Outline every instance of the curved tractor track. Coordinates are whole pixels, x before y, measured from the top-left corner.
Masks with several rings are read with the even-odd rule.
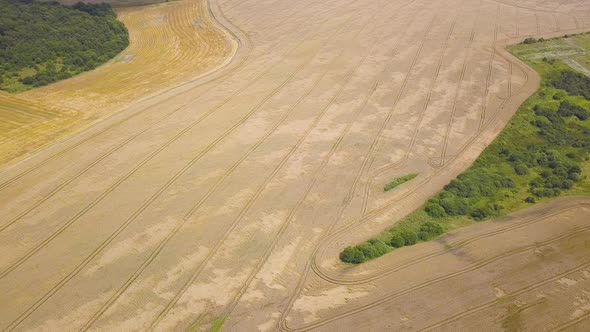
[[[10,127],[1,129],[0,138],[3,143],[0,149],[0,164],[11,163],[33,153],[41,147],[64,138],[125,108],[141,109],[142,113],[148,105],[137,102],[155,98],[162,102],[165,98],[161,95],[171,88],[197,80],[209,72],[227,66],[235,53],[238,45],[231,32],[216,22],[206,3],[199,1],[186,1],[139,7],[121,7],[116,9],[119,19],[127,26],[130,33],[130,46],[108,63],[91,72],[87,72],[70,79],[15,95],[0,92],[1,105],[22,105],[19,109],[0,107],[0,121]],[[29,110],[31,104],[43,111],[45,117],[39,118],[37,112]]]
[[[590,250],[588,246],[590,201],[582,197],[563,198],[498,220],[459,230],[436,241],[405,248],[360,266],[341,265],[337,257],[342,248],[377,234],[420,205],[471,164],[500,131],[518,107],[538,86],[539,76],[503,49],[529,36],[561,35],[590,28],[589,1],[433,0],[180,1],[118,10],[121,19],[130,27],[131,47],[105,66],[75,78],[16,96],[0,94],[0,118],[5,161],[31,152],[31,156],[0,172],[0,331],[41,330],[204,330],[221,325],[224,330],[437,330],[478,329],[583,330],[589,327]],[[417,172],[419,177],[385,194],[381,186],[394,177]],[[31,151],[74,130],[96,122],[92,127],[38,152]]]

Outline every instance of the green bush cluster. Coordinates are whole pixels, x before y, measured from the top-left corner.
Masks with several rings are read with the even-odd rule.
[[[532,144],[524,146],[517,146],[513,149],[504,151],[505,160],[514,166],[516,174],[521,175],[529,174],[531,168],[536,175],[529,183],[529,192],[535,197],[548,197],[560,195],[562,190],[571,189],[573,185],[581,179],[581,169],[578,164],[580,160],[576,160],[578,155],[586,155],[590,150],[590,131],[584,126],[572,121],[566,122],[565,118],[573,116],[578,119],[587,119],[587,110],[563,100],[557,111],[550,110],[535,106],[535,119],[531,121],[532,125],[538,128],[537,134],[543,139],[543,144]]]
[[[42,86],[92,69],[109,60],[128,46],[129,42],[128,32],[124,25],[118,21],[114,12],[109,4],[87,4],[79,3],[71,7],[61,5],[56,2],[38,2],[26,0],[0,0],[0,89],[10,89],[2,84],[15,80],[29,87]],[[22,74],[25,69],[29,74]]]
[[[557,112],[561,117],[567,117],[574,116],[580,120],[584,121],[588,119],[589,117],[589,113],[587,110],[580,106],[571,103],[567,101],[563,101],[562,103],[561,101],[559,108]]]
[[[575,96],[583,96],[585,99],[590,100],[590,89],[587,88],[590,86],[590,77],[580,73],[568,70],[564,70],[566,71],[562,71],[558,77],[551,80],[550,85],[556,88],[564,90],[570,95]]]
[[[424,208],[425,212],[433,218],[438,219],[450,216],[463,216],[468,215],[477,220],[482,220],[498,214],[501,210],[501,206],[493,202],[495,196],[501,189],[512,188],[516,185],[510,177],[488,169],[480,167],[474,167],[465,172],[445,186],[444,190],[434,197],[430,199]]]
[[[354,264],[359,264],[371,259],[381,256],[390,251],[396,248],[413,245],[421,241],[428,241],[444,233],[444,228],[440,223],[434,222],[426,222],[416,231],[408,229],[400,230],[392,230],[385,239],[372,239],[361,244],[345,248],[340,254],[340,259],[344,262]]]
[[[413,179],[418,175],[416,174],[411,174],[407,175],[396,178],[384,186],[384,191],[388,191],[404,183]]]
[[[538,39],[531,37],[527,37],[529,38],[524,39],[522,43],[523,44],[532,44],[536,43],[543,42],[546,40],[542,37]]]

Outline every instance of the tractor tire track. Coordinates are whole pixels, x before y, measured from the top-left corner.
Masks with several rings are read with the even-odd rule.
[[[178,172],[162,187],[155,193],[130,217],[96,249],[92,252],[80,263],[70,273],[47,292],[14,321],[10,324],[6,330],[11,330],[18,326],[25,319],[50,298],[85,267],[105,248],[138,216],[162,193],[204,155],[209,151],[217,144],[248,119],[258,109],[269,99],[286,85],[306,64],[314,58],[316,53],[313,53],[304,63],[300,64],[284,82],[269,95],[268,95],[243,118],[239,122],[235,124],[221,136],[211,143]],[[39,245],[15,262],[5,270],[0,273],[0,279],[5,277],[46,245],[53,239],[63,232],[68,227],[94,206],[116,188],[113,188],[104,193],[57,231]],[[117,181],[117,185],[133,174],[138,169],[150,160],[145,159],[129,173]],[[177,139],[198,123],[194,123],[175,136],[173,140]],[[150,159],[166,147],[166,145],[152,153]],[[331,40],[331,35],[326,39]],[[346,26],[343,23],[340,27]],[[334,34],[340,30],[338,28]]]
[[[312,126],[310,126],[305,134],[282,160],[278,167],[270,175],[247,203],[238,216],[224,232],[223,236],[200,264],[180,290],[175,295],[173,299],[154,321],[150,326],[150,330],[153,330],[167,314],[196,279],[200,274],[208,262],[215,254],[219,249],[224,241],[235,228],[272,179],[276,176],[289,159],[315,127],[321,118],[330,107],[339,97],[360,65],[370,53],[367,53],[353,69],[348,74],[343,84],[337,93],[323,109],[320,113],[320,117],[318,117]],[[415,2],[410,0],[406,5]],[[338,147],[334,145],[331,151]],[[279,236],[276,236],[273,241],[277,240]],[[316,171],[316,178],[318,173],[321,171]]]
[[[342,285],[357,285],[377,280],[390,274],[404,269],[417,264],[449,253],[456,250],[464,248],[479,241],[486,239],[525,227],[559,215],[563,213],[583,207],[590,208],[590,203],[581,203],[575,205],[557,209],[540,217],[531,217],[509,226],[500,229],[466,238],[459,241],[447,244],[448,249],[440,250],[435,250],[430,253],[420,257],[415,257],[402,261],[397,264],[374,270],[369,274],[354,278],[346,277],[342,275],[332,275],[321,269],[317,263],[314,265],[314,272],[321,278],[331,283]]]
[[[85,325],[81,330],[86,330],[90,328],[110,306],[116,302],[116,301],[131,285],[136,280],[158,255],[179,230],[183,227],[190,218],[209,198],[219,187],[235,170],[246,159],[263,143],[267,140],[288,117],[292,112],[317,86],[328,72],[324,72],[312,85],[285,113],[261,139],[254,145],[237,161],[233,164],[207,192],[185,215],[182,220],[153,251],[148,258],[132,275],[117,291]],[[344,53],[345,48],[330,62],[330,66]]]
[[[228,318],[235,309],[241,298],[245,293],[258,272],[267,261],[280,238],[284,233],[291,222],[296,213],[305,201],[318,180],[323,170],[333,155],[339,148],[341,143],[354,123],[365,108],[368,102],[377,89],[379,83],[379,79],[373,83],[372,91],[366,98],[352,120],[348,124],[344,131],[343,131],[318,170],[314,179],[308,186],[306,190],[288,216],[286,220],[282,225],[277,234],[261,259],[260,259],[251,273],[245,284],[243,284],[238,293],[224,313],[221,317]],[[329,234],[330,230],[336,225],[336,223],[341,217],[347,205],[350,201],[357,185],[362,175],[362,172],[369,159],[365,155],[364,161],[357,172],[352,184],[343,200],[343,204],[341,204],[337,216],[329,226],[325,234]],[[432,25],[429,25],[427,31],[429,31]],[[396,44],[394,50],[398,49]],[[388,66],[383,70],[387,71]],[[370,154],[371,150],[367,152]]]
[[[513,298],[539,288],[548,284],[556,281],[573,273],[581,271],[590,267],[590,262],[586,262],[568,270],[551,277],[526,286],[510,293],[505,297],[484,303],[475,307],[452,316],[446,319],[419,330],[420,331],[432,331],[450,323],[471,315],[491,307],[494,305],[506,300],[506,298]],[[554,328],[550,331],[560,331],[590,316],[590,312],[564,324]],[[575,323],[570,323],[575,321]],[[537,303],[532,304],[536,305]]]
[[[133,139],[152,128],[156,124],[164,120],[173,114],[183,109],[190,104],[198,100],[203,95],[222,84],[218,84],[195,98],[179,107],[176,108],[171,112],[151,123],[147,128],[125,140],[114,148],[99,156],[99,158],[89,164],[89,165],[55,188],[36,202],[33,206],[20,213],[5,224],[0,227],[0,233],[12,225],[53,196],[67,185],[71,183],[101,161],[105,159],[133,140]],[[271,70],[269,70],[257,76],[253,81],[246,85],[228,98],[227,98],[225,102],[216,107],[216,110],[226,104],[232,98],[244,90]],[[124,121],[118,122],[107,128],[102,132],[96,134],[99,135],[106,132]],[[288,55],[292,53],[300,43],[286,53]],[[69,151],[69,148],[61,152],[65,153]],[[59,155],[55,155],[50,158],[59,157]],[[5,187],[0,186],[0,191]],[[27,174],[23,174],[17,178],[19,178]],[[96,137],[92,135],[89,139]],[[45,163],[42,165],[37,165],[41,168]],[[10,181],[6,186],[12,183]],[[307,39],[304,37],[303,41]],[[176,97],[175,96],[169,97],[171,98]],[[212,113],[208,113],[207,116],[211,114]],[[140,115],[139,113],[134,115]],[[75,146],[71,147],[75,149]],[[47,160],[48,163],[51,160]],[[29,170],[33,171],[34,169]],[[82,143],[87,141],[83,141]],[[1,273],[0,278],[1,280]]]
[[[127,173],[119,179],[105,191],[83,209],[70,219],[47,238],[28,252],[22,257],[18,259],[0,272],[0,280],[8,274],[60,234],[64,232],[70,226],[99,203],[122,183],[138,171],[143,166],[170,145],[176,141],[210,115],[228,103],[234,97],[251,85],[251,84],[245,86],[227,98],[220,104],[206,112],[205,114],[198,118],[145,158]],[[236,123],[210,144],[188,163],[193,164],[214,147],[218,143],[246,121],[272,97],[278,93],[308,62],[312,60],[315,55],[315,53],[305,61],[299,65],[285,81],[266,96],[249,112]],[[270,69],[257,76],[256,81],[262,78],[266,73],[270,72]],[[186,166],[181,170],[183,174],[186,170]],[[172,183],[168,183],[163,186],[166,187]],[[334,33],[335,34],[341,30],[337,29]],[[163,187],[156,192],[161,192]],[[332,35],[327,38],[329,41]],[[344,23],[339,27],[344,27]],[[173,179],[177,178],[176,174]],[[297,48],[293,48],[293,51]]]
[[[391,300],[438,283],[475,271],[503,259],[519,254],[524,253],[530,250],[549,245],[571,237],[583,232],[590,230],[590,225],[583,227],[576,227],[574,230],[563,233],[549,240],[507,251],[503,253],[487,258],[481,260],[471,266],[443,276],[438,277],[411,287],[406,288],[391,294],[387,295],[367,304],[359,306],[359,307],[337,315],[319,320],[313,323],[304,325],[296,328],[288,328],[287,331],[305,331],[318,328],[334,321],[351,316],[379,305]]]
[[[380,137],[382,134],[393,115],[394,110],[397,105],[401,99],[401,97],[405,91],[407,85],[409,81],[410,75],[418,60],[426,40],[426,37],[432,27],[436,17],[434,15],[427,28],[415,55],[413,56],[411,64],[408,71],[405,75],[402,84],[391,108],[391,110],[388,114],[385,120],[383,121],[381,126],[376,137]],[[375,139],[370,148],[370,159],[375,159],[374,158],[374,152],[379,141]],[[363,197],[367,197],[369,195],[368,190],[366,190]],[[363,202],[363,212],[367,208]],[[369,169],[372,164],[372,160],[371,160],[368,165]]]
[[[144,114],[144,112],[152,109],[156,109],[159,105],[152,105],[136,111],[104,128],[99,131],[52,155],[36,165],[1,183],[0,184],[0,191],[4,190],[8,186],[30,173],[42,167],[57,158],[67,153],[101,135],[108,132],[117,126]],[[218,23],[225,28],[229,34],[241,43],[246,45],[247,50],[247,54],[232,68],[226,73],[211,80],[211,82],[222,81],[218,84],[201,93],[176,109],[177,110],[183,109],[193,103],[201,97],[211,91],[223,84],[223,79],[235,73],[250,57],[252,50],[249,46],[251,42],[248,36],[236,27],[239,32],[234,32],[228,28],[218,20]],[[156,95],[147,98],[152,99],[169,91],[189,84],[201,78],[197,79],[164,91]],[[297,44],[282,57],[281,61],[292,52],[295,48],[306,40],[312,32],[309,32],[302,40],[299,44]],[[162,102],[168,101],[185,93],[185,90],[159,101]],[[257,79],[254,80],[245,85],[237,92],[239,93],[256,81]],[[211,11],[210,6],[206,6],[210,13],[211,17],[215,18],[217,16]],[[257,78],[262,77],[270,69],[259,75]],[[76,136],[64,140],[64,142],[75,138]],[[314,17],[318,16],[323,12],[317,12]],[[219,69],[214,72],[217,73],[223,69]],[[358,2],[360,0],[355,0],[350,3]],[[238,34],[244,35],[238,38]],[[289,18],[296,14],[294,12]],[[161,117],[160,121],[165,119]],[[84,131],[79,134],[84,134]],[[116,114],[110,117],[116,116]]]

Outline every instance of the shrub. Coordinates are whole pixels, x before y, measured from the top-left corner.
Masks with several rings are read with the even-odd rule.
[[[421,231],[417,233],[418,237],[421,241],[429,241],[432,237],[429,233],[422,231]]]
[[[580,73],[572,71],[562,71],[559,77],[551,80],[550,85],[556,88],[564,90],[569,94],[572,95],[582,96],[590,101],[590,78]]]
[[[467,198],[481,196],[492,197],[500,188],[511,188],[515,185],[510,178],[492,171],[486,168],[478,168],[469,170],[445,186],[445,191],[456,196]],[[460,209],[461,211],[456,211],[453,207],[459,202],[443,202],[445,198],[451,199],[451,195],[441,195],[441,200],[440,204],[445,210],[448,215],[463,215],[467,213],[467,209]],[[509,160],[517,161],[519,157],[515,154],[510,154]]]
[[[400,233],[404,241],[405,246],[413,245],[417,243],[418,241],[418,236],[415,231],[405,230]]]
[[[532,44],[537,42],[537,39],[530,37],[523,40],[522,44]]]
[[[516,174],[521,175],[525,175],[528,173],[528,169],[525,163],[519,163],[514,166],[514,171],[515,169]]]
[[[473,210],[470,214],[470,215],[474,220],[478,221],[483,220],[492,216],[496,214],[494,207],[487,205],[486,206],[480,207]]]
[[[405,245],[405,241],[403,237],[400,233],[394,233],[391,238],[390,241],[390,245],[395,248],[399,248],[404,246]]]
[[[365,259],[369,259],[375,257],[376,252],[376,248],[370,243],[366,242],[357,246],[358,249],[362,252]]]
[[[444,231],[443,226],[438,223],[429,221],[425,223],[420,227],[420,231],[426,233],[430,235],[435,236],[441,235]]]
[[[379,240],[373,239],[368,241],[371,246],[370,256],[365,255],[368,259],[373,258],[381,256],[389,251],[389,247],[383,242]]]
[[[557,196],[560,194],[560,190],[559,189],[541,188],[533,188],[531,191],[531,192],[534,196],[541,197],[550,197]]]
[[[354,247],[350,246],[346,248],[340,253],[340,259],[344,262],[348,263],[357,264],[364,262],[366,259],[361,251],[355,246]]]
[[[434,218],[441,218],[447,215],[444,208],[437,203],[429,203],[425,206],[425,210],[428,215]]]
[[[453,216],[465,215],[468,211],[468,206],[466,202],[461,198],[454,196],[449,196],[451,197],[446,197],[442,199],[440,205],[448,215]]]
[[[368,260],[381,256],[386,253],[390,250],[388,246],[380,240],[373,239],[364,243],[354,246],[350,246],[346,248],[341,252],[339,256],[342,261],[347,263],[358,264],[362,263]]]
[[[557,112],[560,116],[565,117],[567,117],[574,116],[580,120],[585,120],[589,118],[589,113],[583,108],[577,105],[571,104],[571,103],[567,101],[563,101],[562,103],[561,101],[559,108]]]

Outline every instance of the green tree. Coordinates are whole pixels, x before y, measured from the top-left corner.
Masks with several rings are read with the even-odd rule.
[[[404,246],[405,245],[405,241],[403,236],[399,233],[394,233],[391,238],[390,241],[390,245],[395,248],[399,248]]]
[[[340,254],[340,259],[344,262],[355,264],[359,264],[365,261],[366,259],[361,251],[355,246],[353,247],[349,246],[344,249]]]
[[[404,245],[407,246],[416,244],[418,241],[418,237],[416,233],[416,232],[408,230],[403,230],[400,234],[404,240]]]
[[[80,4],[70,7],[54,2],[41,2],[22,0],[0,0],[0,65],[2,69],[0,76],[6,83],[10,77],[18,77],[24,68],[35,72],[27,77],[20,77],[21,83],[30,87],[45,85],[96,67],[112,58],[129,45],[128,31],[118,19],[109,4]],[[0,82],[0,89],[5,86]]]

